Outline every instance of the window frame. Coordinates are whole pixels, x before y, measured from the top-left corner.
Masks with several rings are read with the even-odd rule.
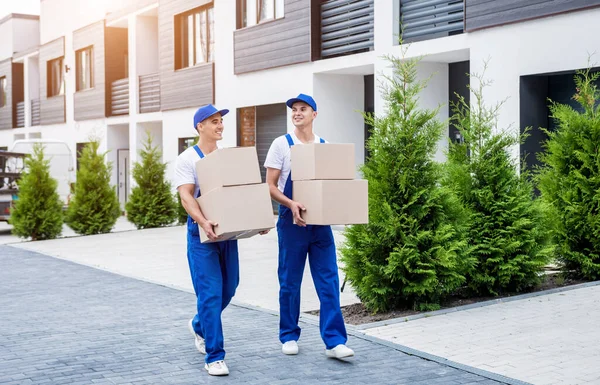
[[[180,154],[190,147],[191,147],[196,144],[197,139],[197,135],[193,137],[182,137],[178,138],[178,154]],[[186,144],[190,144],[188,145],[186,147]],[[191,142],[191,144],[188,143]]]
[[[46,97],[49,98],[66,94],[65,93],[65,78],[63,72],[64,56],[60,56],[53,59],[48,60],[46,63],[47,74]],[[54,73],[53,68],[56,62],[58,65],[58,72],[61,78],[59,79],[60,85],[57,93],[50,92],[53,90],[54,77],[52,74]]]
[[[76,92],[84,91],[92,89],[95,87],[94,67],[94,49],[92,45],[76,51]],[[84,63],[83,56],[85,54],[85,59],[86,64],[85,70],[81,68],[83,63]]]
[[[214,62],[214,43],[211,47],[211,39],[214,38],[214,27],[211,29],[211,19],[214,26],[214,3],[212,2],[187,11],[174,16],[174,42],[175,70],[182,70]],[[198,47],[202,48],[202,40],[205,40],[206,52],[206,56],[203,61],[199,61],[199,54]],[[199,32],[202,14],[205,14],[205,39]],[[192,18],[192,26],[193,30],[190,37],[189,22],[190,15]],[[193,51],[190,58],[190,46]],[[208,16],[212,13],[212,18]]]
[[[4,108],[7,104],[7,94],[8,84],[7,77],[5,76],[1,76],[0,79],[0,108]]]
[[[285,18],[285,0],[281,0],[282,2],[282,8],[283,10],[280,16],[278,16],[278,0],[254,0],[255,8],[255,13],[256,19],[253,24],[249,25],[248,24],[246,16],[248,14],[247,10],[247,6],[248,2],[252,2],[252,0],[238,0],[237,15],[238,21],[237,19],[238,29],[249,28],[267,23],[277,20]],[[261,12],[262,4],[266,1],[272,2],[273,8],[273,17],[261,20]]]

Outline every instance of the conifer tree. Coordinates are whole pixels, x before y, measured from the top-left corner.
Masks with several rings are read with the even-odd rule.
[[[557,255],[563,269],[568,275],[593,280],[600,279],[600,106],[600,93],[598,89],[600,73],[588,69],[575,74],[576,93],[573,98],[581,107],[577,110],[567,105],[552,102],[550,106],[551,116],[557,123],[558,129],[553,132],[546,130],[548,137],[545,147],[545,153],[540,156],[542,166],[537,177],[538,185],[543,202],[551,209],[550,214],[553,237],[557,245]]]
[[[162,154],[157,146],[153,146],[151,134],[147,133],[147,138],[144,144],[144,148],[140,152],[141,162],[135,162],[132,174],[136,184],[132,191],[126,206],[127,217],[129,221],[136,225],[138,229],[159,227],[172,224],[177,218],[177,203],[172,194],[170,183],[165,180],[166,168],[166,164],[161,161]]]
[[[497,295],[504,292],[521,291],[538,283],[541,270],[548,261],[552,251],[543,223],[543,211],[539,202],[534,200],[533,186],[525,172],[519,173],[519,164],[511,157],[510,150],[524,139],[526,134],[515,134],[496,128],[498,112],[503,103],[490,107],[484,104],[483,89],[490,84],[482,75],[473,74],[470,79],[479,81],[479,87],[470,88],[475,103],[467,103],[462,96],[454,106],[454,115],[452,121],[461,134],[462,140],[450,144],[444,184],[453,189],[469,212],[469,237],[470,253],[477,261],[477,265],[467,276],[469,289],[480,295]]]
[[[345,232],[346,242],[341,250],[346,277],[365,306],[375,312],[408,306],[423,310],[439,308],[440,301],[465,282],[463,271],[467,270],[470,262],[461,257],[466,246],[462,224],[463,210],[451,191],[439,187],[440,167],[433,159],[438,141],[442,136],[443,124],[437,120],[438,109],[431,110],[418,107],[418,96],[429,80],[417,80],[417,70],[420,59],[405,59],[406,46],[402,46],[403,58],[387,57],[393,68],[393,76],[386,77],[386,84],[382,85],[382,95],[387,105],[387,113],[381,117],[365,114],[365,121],[374,128],[366,146],[371,154],[362,167],[363,176],[369,181],[369,224],[349,226]]]
[[[98,153],[99,143],[97,139],[93,139],[83,148],[80,159],[80,168],[78,172],[74,190],[74,195],[67,211],[67,223],[77,234],[88,235],[110,232],[121,213],[120,203],[114,186],[110,186],[111,165],[106,163],[104,154]]]
[[[50,176],[50,161],[45,158],[42,144],[36,143],[33,148],[33,153],[25,158],[25,170],[22,174],[17,184],[18,188],[18,198],[15,202],[14,208],[11,210],[10,223],[13,227],[12,233],[20,237],[26,238],[30,237],[33,241],[56,238],[61,234],[63,222],[62,202],[57,191],[58,182]]]
[[[187,223],[188,215],[187,211],[186,211],[181,202],[181,199],[178,192],[176,192],[174,198],[176,199],[177,203],[177,221],[179,225],[184,225]]]

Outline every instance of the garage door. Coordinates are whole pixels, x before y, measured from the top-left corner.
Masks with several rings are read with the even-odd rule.
[[[286,105],[283,103],[280,104],[266,105],[256,107],[256,145],[261,171],[262,180],[265,181],[266,171],[263,166],[270,146],[274,139],[286,133],[287,117]],[[274,211],[278,209],[278,204],[273,202]]]

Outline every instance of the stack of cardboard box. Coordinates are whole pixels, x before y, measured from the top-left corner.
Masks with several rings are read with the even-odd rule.
[[[215,234],[219,237],[218,241],[248,238],[257,234],[261,231],[273,228],[274,224],[273,210],[268,185],[262,183],[257,154],[255,147],[237,147],[231,148],[219,149],[207,155],[196,163],[196,169],[201,195],[197,200],[205,218],[219,224],[214,228]],[[202,244],[211,242],[200,226],[200,236]]]
[[[314,144],[294,145],[291,149],[291,172],[293,183],[293,200],[302,203],[306,209],[301,215],[307,224],[320,225],[339,225],[368,223],[368,180],[355,179],[354,144],[338,144],[320,143]]]

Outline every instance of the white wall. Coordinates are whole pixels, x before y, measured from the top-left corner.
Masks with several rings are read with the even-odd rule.
[[[489,66],[485,76],[494,83],[484,91],[484,100],[489,106],[506,99],[506,102],[500,111],[498,122],[498,129],[505,129],[511,125],[515,133],[519,128],[519,77],[525,75],[580,69],[588,67],[588,55],[597,52],[592,58],[592,63],[600,63],[600,22],[600,9],[591,9],[586,11],[570,13],[542,19],[480,31],[470,34],[471,54],[471,71],[482,73],[485,60],[489,60]],[[516,145],[513,154],[518,154],[518,149]]]
[[[430,78],[428,85],[423,91],[419,97],[419,108],[434,109],[440,106],[437,118],[444,126],[438,145],[437,151],[435,157],[436,160],[442,162],[446,159],[446,153],[448,148],[448,144],[449,90],[449,77],[448,64],[444,63],[435,63],[421,62],[418,67],[418,79],[425,79]]]
[[[152,146],[158,146],[162,152],[163,150],[163,137],[162,122],[146,122],[142,123],[137,123],[136,131],[136,147],[138,155],[138,162],[140,159],[139,154],[142,149],[143,151],[147,137],[147,133],[151,134],[152,140]],[[164,153],[163,156],[164,159]]]
[[[158,59],[158,17],[138,16],[136,24],[136,49],[137,53],[136,57],[137,69],[137,76],[159,72]]]
[[[24,19],[18,18],[13,18],[14,43],[13,52],[21,52],[29,49],[38,46],[40,41],[40,24],[39,20]]]
[[[11,18],[5,22],[0,25],[0,61],[9,58],[13,56],[13,19]]]
[[[316,134],[333,143],[355,143],[355,162],[357,166],[364,162],[364,121],[361,113],[364,109],[364,75],[334,75],[314,74],[314,97],[317,104],[318,114],[314,124]]]
[[[60,37],[72,34],[73,31],[103,19],[105,18],[108,3],[106,1],[84,0],[45,0],[41,2],[40,11],[40,43],[44,44]],[[68,44],[64,44],[67,51],[72,50],[72,40]]]
[[[28,79],[29,99],[38,99],[40,95],[39,64],[39,60],[37,56],[35,57],[27,58],[28,62]]]
[[[106,150],[108,150],[106,157],[108,162],[112,163],[111,180],[111,185],[117,185],[118,177],[118,172],[117,168],[118,156],[117,150],[124,149],[129,149],[129,125],[118,124],[120,125],[108,125],[106,131]]]
[[[164,133],[162,142],[163,144],[163,159],[167,164],[167,169],[166,174],[169,178],[173,178],[175,160],[178,155],[178,138],[193,137],[197,135],[193,122],[193,116],[196,110],[196,108],[171,111],[167,111],[163,112],[163,124],[162,128]],[[224,118],[225,131],[224,129],[224,140],[219,143],[219,145],[226,147],[232,146],[225,143],[236,143],[235,128],[235,123],[231,123],[235,119],[231,119],[236,115],[234,110]]]

